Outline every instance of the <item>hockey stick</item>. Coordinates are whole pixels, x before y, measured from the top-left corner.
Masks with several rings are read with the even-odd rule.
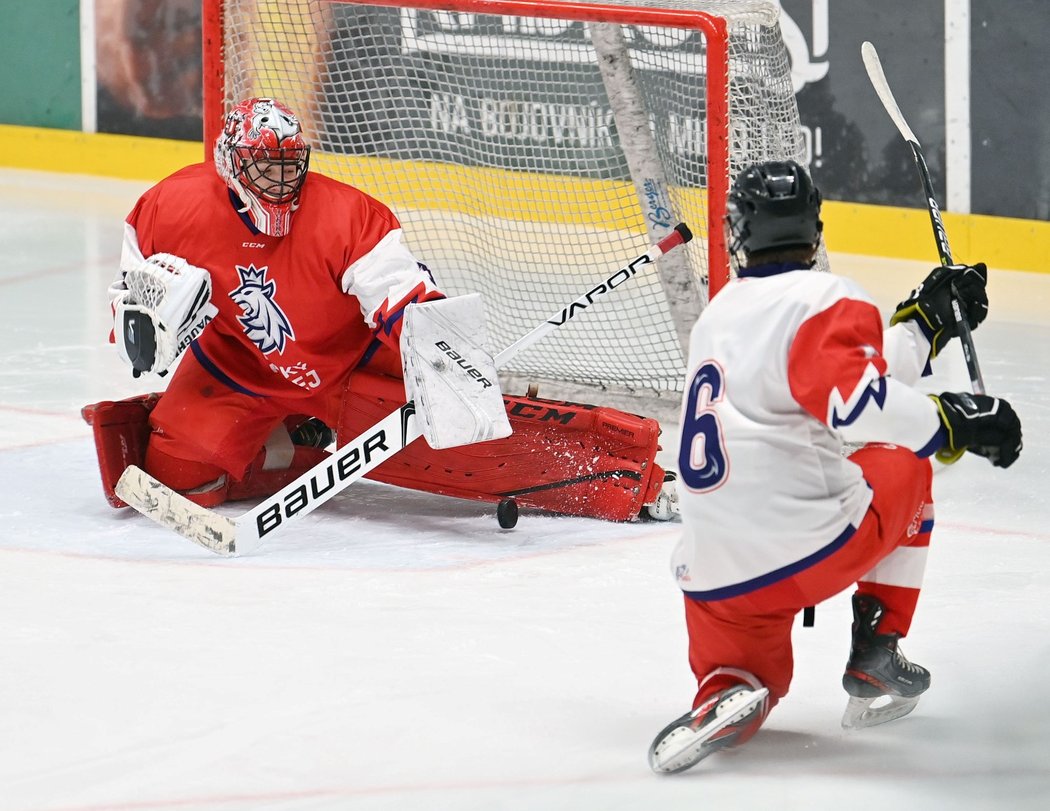
[[[939,207],[936,200],[931,178],[920,144],[902,114],[887,81],[876,48],[869,42],[864,42],[861,49],[862,57],[868,76],[881,102],[902,136],[911,148],[921,179],[939,256],[943,266],[953,264],[951,251]],[[986,393],[969,324],[962,315],[957,288],[953,282],[951,286],[953,311],[973,392],[979,394]]]
[[[226,556],[255,551],[267,537],[295,519],[303,517],[361,478],[422,435],[416,424],[414,403],[410,401],[349,442],[278,492],[237,518],[229,518],[196,504],[163,484],[136,466],[128,466],[115,487],[117,495],[140,513],[211,551]],[[637,274],[639,268],[651,264],[668,251],[691,240],[693,235],[684,223],[679,223],[667,236],[499,353],[494,360],[497,367],[504,365],[512,358],[576,316],[603,296],[617,289]]]

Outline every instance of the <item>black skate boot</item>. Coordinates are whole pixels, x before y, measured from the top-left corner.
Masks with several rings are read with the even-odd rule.
[[[745,732],[750,736],[765,718],[768,689],[764,687],[754,688],[740,683],[712,696],[697,708],[672,722],[657,735],[649,749],[649,763],[654,772],[665,774],[677,773],[690,768],[711,754],[745,740]]]
[[[851,697],[842,720],[843,728],[869,727],[902,717],[913,710],[921,694],[929,688],[931,679],[929,671],[907,660],[898,647],[900,636],[896,634],[878,634],[878,628],[884,609],[880,601],[871,595],[855,594],[852,599],[854,616],[851,653],[842,679],[843,687]],[[875,702],[880,699],[887,699],[876,706]]]

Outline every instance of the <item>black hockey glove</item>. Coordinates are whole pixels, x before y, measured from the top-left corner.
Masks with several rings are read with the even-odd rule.
[[[1006,468],[1016,461],[1022,449],[1022,433],[1020,419],[1006,400],[986,395],[946,392],[938,396],[931,395],[938,408],[941,421],[948,433],[948,444],[936,455],[944,461],[954,461],[966,451],[988,458],[994,466]]]
[[[894,324],[908,320],[917,321],[931,342],[931,357],[936,357],[950,339],[958,335],[958,329],[952,305],[951,284],[955,284],[958,292],[960,308],[972,331],[987,317],[988,299],[986,291],[987,277],[987,267],[983,262],[972,266],[964,265],[952,265],[935,268],[907,299],[899,304],[889,323]]]

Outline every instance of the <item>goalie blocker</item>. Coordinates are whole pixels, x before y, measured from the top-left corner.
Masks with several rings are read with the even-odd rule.
[[[367,475],[370,479],[426,492],[495,503],[512,495],[521,506],[622,522],[637,517],[644,507],[658,500],[665,471],[655,463],[659,431],[658,421],[607,408],[531,397],[503,396],[505,411],[513,432],[509,437],[436,451],[421,438]],[[114,493],[115,484],[128,464],[145,467],[145,451],[149,436],[149,414],[163,394],[148,394],[117,402],[101,402],[83,408],[84,417],[93,427],[104,493],[112,507],[127,506]],[[360,372],[353,375],[346,391],[336,436],[353,439],[406,402],[402,379],[389,375]],[[228,499],[261,495],[261,491],[275,492],[304,472],[298,467],[263,473],[253,464],[241,479],[231,478],[226,495]],[[216,504],[216,492],[207,493],[207,505]],[[196,493],[183,495],[202,504]],[[265,475],[266,482],[251,480]]]

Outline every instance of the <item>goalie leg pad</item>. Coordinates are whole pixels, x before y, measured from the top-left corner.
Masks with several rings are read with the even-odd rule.
[[[637,517],[643,505],[654,501],[663,482],[664,472],[655,462],[659,431],[657,421],[608,408],[535,398],[504,396],[504,401],[513,434],[508,437],[445,450],[433,450],[422,438],[370,473],[367,478],[411,489],[495,503],[511,495],[522,505],[555,512],[624,522]],[[360,372],[350,378],[336,435],[346,441],[363,433],[405,402],[403,381],[397,378]]]
[[[104,401],[82,407],[81,415],[92,428],[104,493],[108,503],[116,509],[128,506],[115,493],[115,486],[121,475],[129,465],[143,466],[150,434],[149,416],[161,397],[159,392],[136,396],[120,401]]]

